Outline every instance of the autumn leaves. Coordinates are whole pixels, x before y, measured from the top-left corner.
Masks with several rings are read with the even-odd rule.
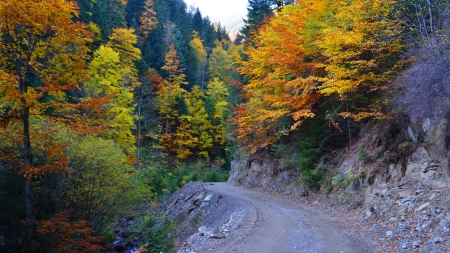
[[[303,1],[285,7],[266,24],[259,31],[252,39],[246,51],[248,60],[241,60],[240,72],[249,78],[249,83],[244,88],[246,102],[236,107],[237,118],[232,121],[238,126],[238,137],[253,151],[274,143],[280,135],[296,128],[307,118],[315,117],[319,107],[326,103],[334,105],[327,110],[329,119],[340,116],[357,120],[367,117],[377,116],[381,114],[377,106],[375,93],[385,88],[385,84],[396,71],[398,59],[402,46],[394,8],[390,0],[372,1],[361,0],[349,1],[337,1],[321,0],[319,1]],[[280,126],[277,121],[286,117],[291,118],[291,124]]]
[[[206,91],[197,85],[189,92],[182,87],[187,83],[176,52],[172,44],[167,54],[165,60],[165,64],[161,69],[167,73],[167,79],[157,78],[159,83],[151,84],[158,89],[156,91],[157,95],[156,106],[161,118],[161,123],[164,124],[164,132],[159,141],[162,146],[168,151],[175,154],[176,157],[182,161],[194,155],[198,158],[208,161],[213,153],[224,147],[225,141],[225,122],[227,107],[226,97],[228,96],[228,91],[224,82],[217,76],[207,84]],[[198,43],[198,48],[201,49],[201,41],[194,38],[191,44]],[[220,61],[211,59],[211,66],[220,65]],[[210,71],[215,75],[220,76],[220,72],[213,69]],[[220,42],[218,47],[221,47]]]

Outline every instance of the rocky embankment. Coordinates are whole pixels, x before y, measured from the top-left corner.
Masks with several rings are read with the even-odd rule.
[[[233,162],[229,182],[236,185],[258,188],[266,192],[271,192],[292,200],[299,201],[314,198],[324,205],[345,207],[356,220],[362,224],[369,224],[372,231],[384,237],[386,242],[394,243],[398,252],[450,252],[450,193],[449,189],[450,161],[450,131],[449,122],[444,119],[437,121],[426,119],[418,124],[412,124],[402,127],[390,125],[379,128],[364,136],[348,150],[342,152],[336,163],[331,165],[330,170],[335,172],[329,177],[329,186],[324,186],[319,193],[311,191],[301,183],[295,170],[287,166],[279,159],[275,159],[268,153],[260,153],[251,157],[244,157]]]
[[[202,183],[191,182],[186,185],[167,200],[161,206],[160,213],[162,213],[160,220],[162,223],[166,219],[177,223],[175,239],[175,247],[179,253],[206,252],[213,252],[227,247],[246,237],[254,226],[257,219],[257,212],[254,206],[245,201],[239,200],[227,195],[206,190]]]

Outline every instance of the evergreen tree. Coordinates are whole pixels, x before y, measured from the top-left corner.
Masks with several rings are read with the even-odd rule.
[[[100,26],[102,33],[104,39],[106,39],[113,33],[113,29],[116,28],[126,27],[125,14],[125,6],[121,0],[97,0],[94,9],[93,21]]]
[[[195,13],[193,17],[192,24],[193,29],[197,31],[200,35],[202,33],[203,29],[203,19],[201,14],[199,8],[197,8]]]
[[[254,32],[258,30],[258,29],[262,23],[273,15],[275,10],[278,5],[276,0],[248,0],[248,4],[247,11],[248,11],[246,20],[244,18],[244,26],[241,31],[248,40]]]

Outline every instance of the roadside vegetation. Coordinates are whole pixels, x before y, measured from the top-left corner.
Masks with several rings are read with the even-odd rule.
[[[428,117],[449,117],[449,50],[448,1],[410,0],[267,1],[249,0],[248,13],[243,29],[235,41],[230,41],[226,30],[180,0],[76,0],[1,0],[0,8],[0,252],[98,252],[105,249],[112,239],[111,227],[119,215],[134,209],[155,205],[190,181],[227,181],[230,164],[240,153],[255,154],[267,151],[288,161],[299,181],[314,189],[323,189],[328,186],[343,187],[368,175],[364,167],[339,175],[329,169],[337,151],[355,143],[362,131],[379,122],[393,122],[384,133],[382,153],[372,154],[364,145],[357,151],[360,159],[368,162],[388,152],[409,152],[411,143],[397,133],[395,125]],[[166,236],[174,224],[156,228],[152,227],[152,217],[142,217],[142,223],[150,239],[144,242],[156,252],[169,250]],[[284,150],[295,150],[288,154]]]

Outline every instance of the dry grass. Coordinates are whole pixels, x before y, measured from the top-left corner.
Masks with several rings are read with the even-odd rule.
[[[450,115],[450,46],[443,46],[438,49],[423,48],[414,50],[413,56],[416,62],[407,70],[399,76],[395,82],[396,95],[394,101],[394,105],[398,108],[402,109],[404,113],[410,116],[412,123],[421,123],[426,118],[435,118],[446,117]]]

